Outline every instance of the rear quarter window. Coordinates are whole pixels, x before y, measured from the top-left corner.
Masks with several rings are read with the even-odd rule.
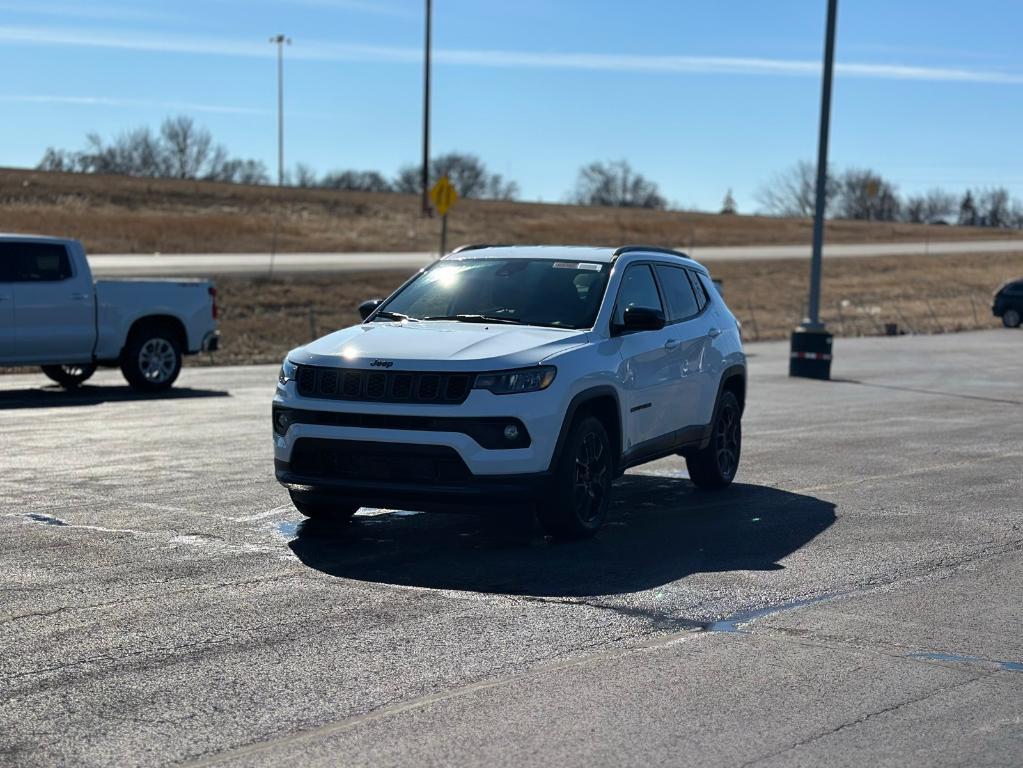
[[[70,260],[66,249],[63,245],[51,243],[15,242],[0,243],[0,280],[7,282],[53,282],[67,279],[72,276]]]

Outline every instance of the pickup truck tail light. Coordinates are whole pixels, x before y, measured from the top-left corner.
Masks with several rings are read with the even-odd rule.
[[[211,286],[207,289],[212,300],[211,305],[211,311],[213,320],[218,318],[217,291],[215,286]]]

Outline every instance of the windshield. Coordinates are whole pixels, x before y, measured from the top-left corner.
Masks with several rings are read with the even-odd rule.
[[[511,259],[472,259],[440,262],[423,273],[379,309],[383,319],[390,319],[387,313],[404,315],[417,320],[457,320],[465,322],[501,322],[572,329],[591,328],[602,300],[610,265],[591,262],[515,258]]]

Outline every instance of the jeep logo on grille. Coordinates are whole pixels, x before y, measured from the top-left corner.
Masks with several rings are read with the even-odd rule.
[[[378,360],[373,360],[369,365],[373,367],[378,367],[389,368],[393,366],[393,361],[377,359]]]

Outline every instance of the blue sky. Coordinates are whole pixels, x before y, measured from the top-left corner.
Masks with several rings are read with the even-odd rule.
[[[772,173],[815,155],[825,0],[718,1],[649,0],[434,0],[434,150],[478,153],[491,169],[519,182],[523,199],[562,200],[573,185],[578,166],[597,159],[627,159],[677,205],[714,210],[731,187],[742,211],[755,209],[754,192]],[[321,171],[343,168],[378,169],[389,175],[420,154],[422,0],[177,0],[171,3],[112,0],[0,0],[0,162],[4,166],[34,166],[47,146],[80,148],[88,131],[109,135],[181,112],[193,115],[236,155],[261,158],[274,172],[276,159],[276,70],[271,35],[281,31],[295,40],[286,53],[286,163],[304,162]],[[1023,3],[1006,0],[840,0],[831,159],[836,166],[872,167],[891,177],[904,193],[939,185],[952,189],[1001,185],[1023,198]]]

